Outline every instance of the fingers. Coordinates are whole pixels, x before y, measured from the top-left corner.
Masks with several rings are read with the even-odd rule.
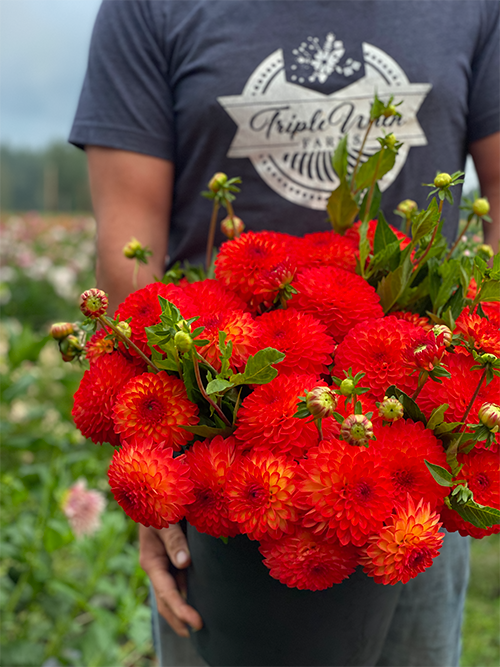
[[[185,534],[184,533],[179,525],[176,524],[160,530],[157,533],[165,546],[166,551],[170,560],[177,568],[181,569],[187,567],[191,562],[189,550]]]
[[[196,610],[186,603],[179,590],[178,582],[169,570],[170,562],[167,552],[167,543],[174,562],[184,563],[185,568],[190,562],[188,547],[184,536],[179,526],[172,526],[161,531],[140,526],[139,530],[140,546],[140,564],[149,577],[155,593],[159,613],[163,616],[176,633],[185,637],[189,636],[188,625],[195,630],[199,630],[203,625],[202,619]]]

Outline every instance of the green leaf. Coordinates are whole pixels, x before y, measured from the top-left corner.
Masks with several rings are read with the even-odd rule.
[[[413,420],[422,422],[426,427],[427,423],[425,416],[421,411],[416,402],[404,392],[392,384],[385,392],[387,397],[396,397],[402,404],[404,408],[405,417]]]
[[[159,359],[154,362],[156,366],[162,370],[171,371],[178,373],[179,369],[175,361],[169,357],[165,359]]]
[[[233,383],[227,380],[221,379],[214,379],[208,383],[205,390],[208,395],[210,395],[223,392],[229,388],[234,387]]]
[[[218,435],[225,437],[227,437],[233,433],[236,427],[234,426],[222,428],[212,427],[205,425],[181,425],[180,427],[187,431],[199,436],[206,438],[212,438]]]
[[[500,280],[487,280],[482,284],[479,296],[479,301],[500,301]]]
[[[359,229],[359,242],[358,246],[359,250],[359,262],[361,267],[365,267],[367,258],[368,258],[370,251],[370,245],[369,241],[367,237],[368,231],[368,220],[363,220],[363,221]]]
[[[452,496],[449,500],[452,509],[456,511],[461,517],[476,527],[484,529],[500,524],[500,512],[498,509],[481,505],[472,500],[468,500],[464,503],[461,503],[456,497]]]
[[[431,414],[427,423],[427,427],[429,430],[433,430],[444,421],[444,414],[449,406],[448,404],[442,404],[433,410]]]
[[[381,305],[385,314],[396,304],[406,287],[412,271],[412,266],[410,256],[408,255],[399,267],[382,278],[377,287],[377,292],[380,298]]]
[[[332,157],[332,165],[335,172],[340,179],[346,178],[347,172],[348,162],[347,139],[347,135],[344,136],[337,146]]]
[[[328,200],[327,209],[330,221],[335,232],[342,234],[351,227],[358,212],[359,208],[352,194],[348,183],[345,177],[340,179],[340,184],[331,194]]]
[[[450,472],[444,468],[436,464],[433,464],[424,459],[426,466],[436,482],[442,486],[448,487],[452,487],[454,485],[453,478]]]
[[[446,433],[450,432],[461,426],[461,422],[443,422],[438,425],[433,429],[436,436]]]
[[[277,376],[278,371],[272,367],[272,364],[278,363],[285,358],[285,354],[273,348],[269,347],[258,351],[255,355],[249,357],[243,373],[235,374],[231,379],[233,386],[237,386],[243,384],[264,384],[269,382]]]
[[[158,296],[158,297],[162,311],[161,319],[162,323],[172,326],[178,323],[182,319],[183,319],[181,314],[177,307],[171,302],[167,300],[162,296]]]
[[[415,218],[412,223],[412,235],[413,243],[415,244],[431,232],[438,223],[440,218],[438,206],[435,199],[432,199],[426,210],[420,212]]]
[[[386,220],[384,215],[380,214],[375,231],[374,242],[374,255],[376,255],[397,242],[399,248],[399,242],[397,237],[390,227]]]
[[[369,192],[368,190],[363,198],[359,214],[359,218],[362,220],[366,219],[369,220],[375,219],[381,214],[380,209],[381,202],[382,198],[382,194],[377,182],[375,184],[369,210],[366,213],[366,207],[368,202]]]
[[[396,153],[386,148],[383,148],[370,156],[370,158],[360,166],[355,176],[355,183],[356,191],[361,191],[369,187],[374,180],[379,180],[394,167],[396,157]]]

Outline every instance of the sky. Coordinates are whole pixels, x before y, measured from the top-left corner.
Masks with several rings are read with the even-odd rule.
[[[0,0],[0,141],[12,147],[40,148],[55,140],[65,140],[69,132],[85,71],[92,26],[101,0]]]

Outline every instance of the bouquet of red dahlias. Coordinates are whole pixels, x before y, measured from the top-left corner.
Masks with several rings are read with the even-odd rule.
[[[75,396],[73,415],[79,431],[96,443],[107,442],[116,447],[108,473],[113,496],[134,521],[161,529],[184,518],[200,531],[225,540],[241,533],[256,541],[272,577],[299,589],[322,590],[347,578],[359,565],[380,584],[406,582],[431,565],[444,539],[439,527],[479,537],[500,531],[499,407],[492,402],[500,393],[500,315],[497,307],[500,264],[498,256],[491,270],[481,258],[453,259],[439,233],[442,204],[461,175],[438,174],[434,183],[438,197],[422,212],[407,201],[400,207],[410,235],[392,229],[381,215],[371,220],[377,179],[383,176],[399,146],[389,135],[375,154],[348,177],[345,141],[333,158],[340,182],[327,207],[335,230],[298,238],[277,232],[243,233],[223,244],[215,261],[215,277],[191,282],[174,271],[165,279],[133,292],[119,307],[113,320],[105,316],[107,296],[97,289],[83,293],[81,307],[88,320],[76,331],[55,331],[66,358],[82,353],[84,331],[93,333],[84,348],[90,365]],[[220,173],[211,185],[217,204],[236,187]]]

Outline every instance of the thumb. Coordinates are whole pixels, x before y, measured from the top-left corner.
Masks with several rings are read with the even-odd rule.
[[[159,536],[163,543],[169,558],[173,565],[179,569],[187,568],[191,561],[190,554],[185,534],[178,523],[158,531]]]

